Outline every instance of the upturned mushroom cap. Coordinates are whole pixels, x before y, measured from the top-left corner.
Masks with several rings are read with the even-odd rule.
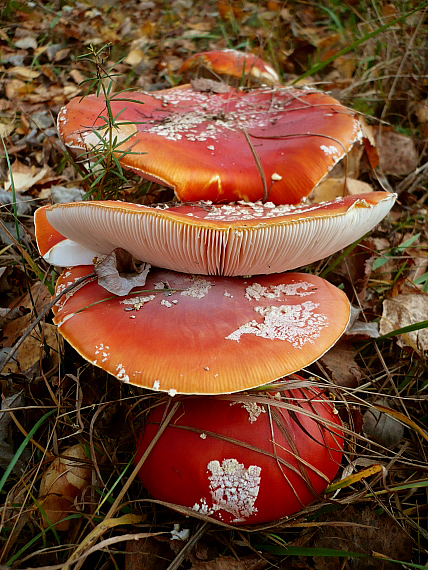
[[[278,273],[299,267],[323,258],[352,243],[374,227],[386,214],[394,203],[395,195],[381,192],[356,196],[350,196],[330,202],[297,207],[285,205],[275,207],[272,203],[260,204],[213,205],[205,203],[194,205],[182,204],[166,207],[152,207],[115,201],[95,202],[77,202],[40,208],[35,215],[36,235],[40,252],[49,262],[61,266],[91,263],[94,257],[107,254],[118,247],[125,249],[138,259],[156,266],[188,273],[231,276]],[[67,238],[67,242],[58,241],[58,232]]]
[[[138,386],[171,393],[212,394],[235,392],[264,384],[300,369],[316,360],[336,342],[345,329],[349,319],[350,305],[344,293],[326,281],[314,275],[291,273],[253,278],[202,277],[159,270],[150,271],[144,288],[135,289],[128,296],[118,297],[109,293],[94,280],[62,299],[54,309],[54,320],[65,339],[86,359],[122,380]],[[57,293],[94,269],[91,265],[64,270],[57,283]]]
[[[273,521],[299,511],[317,498],[337,473],[341,462],[343,439],[340,420],[334,407],[317,388],[285,390],[274,395],[237,395],[232,398],[182,398],[177,411],[143,464],[138,476],[154,498],[190,508],[196,513],[207,515],[229,524],[253,524]],[[139,460],[157,432],[167,410],[165,404],[152,409],[146,420],[135,462]]]
[[[248,76],[259,83],[272,84],[279,84],[279,79],[278,74],[270,65],[254,54],[246,53],[231,49],[215,50],[195,54],[186,59],[180,68],[180,72],[186,74],[190,71],[207,70],[211,71],[220,76],[230,76],[242,79]]]
[[[330,96],[313,89],[300,90],[289,87],[262,88],[249,91],[230,89],[225,93],[200,92],[187,85],[153,93],[135,92],[112,95],[110,103],[113,115],[118,118],[113,133],[116,143],[116,155],[121,164],[142,176],[172,188],[180,201],[210,200],[214,202],[230,202],[241,199],[252,202],[266,198],[276,204],[297,203],[312,191],[314,187],[345,154],[361,136],[359,122],[352,112]],[[58,119],[58,132],[68,147],[91,155],[104,150],[100,139],[108,138],[106,101],[103,97],[88,96],[74,99],[59,112]]]

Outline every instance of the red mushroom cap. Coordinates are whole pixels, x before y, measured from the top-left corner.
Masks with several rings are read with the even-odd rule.
[[[357,196],[350,196],[327,203],[295,207],[284,205],[276,207],[272,204],[241,204],[217,206],[204,203],[196,205],[183,204],[167,207],[151,207],[114,201],[59,204],[37,210],[35,218],[38,244],[42,255],[53,264],[64,266],[91,262],[94,256],[107,254],[118,247],[125,249],[138,259],[157,266],[182,272],[231,276],[279,273],[322,259],[355,241],[375,226],[386,214],[394,203],[395,195],[381,192]],[[57,243],[58,232],[70,240],[65,244]],[[82,257],[79,261],[77,244],[82,247]],[[50,239],[51,234],[57,237]]]
[[[288,87],[262,88],[250,91],[230,90],[226,93],[197,92],[187,85],[153,93],[133,92],[112,96],[110,103],[113,115],[117,117],[117,125],[113,132],[117,142],[117,157],[123,166],[173,189],[180,201],[210,200],[214,202],[230,202],[241,199],[252,202],[268,197],[275,204],[296,203],[311,192],[314,187],[347,152],[360,137],[359,123],[353,113],[330,96],[312,89],[300,90]],[[96,151],[104,152],[100,138],[108,136],[106,128],[106,103],[103,97],[88,96],[74,99],[60,111],[58,118],[58,132],[68,147],[92,154]],[[254,154],[258,156],[263,174],[259,168]]]
[[[186,59],[180,68],[180,72],[186,74],[190,71],[196,71],[204,68],[221,76],[230,76],[242,79],[248,76],[260,83],[271,84],[275,84],[279,83],[279,78],[277,73],[270,65],[254,54],[246,53],[231,49],[215,50],[195,54]]]
[[[340,421],[334,407],[317,388],[287,390],[274,395],[259,396],[247,395],[229,399],[209,398],[186,398],[181,400],[179,408],[143,464],[139,476],[145,487],[156,499],[185,506],[229,524],[250,524],[268,522],[293,514],[314,500],[326,487],[336,474],[341,463],[343,440]],[[137,463],[157,432],[165,413],[165,405],[160,405],[149,413],[135,461]]]
[[[81,287],[61,300],[54,309],[54,321],[60,332],[83,357],[125,382],[147,388],[175,393],[214,394],[234,392],[265,384],[304,367],[317,359],[334,344],[344,331],[349,320],[350,306],[344,293],[326,281],[314,275],[291,273],[251,278],[204,277],[153,269],[149,274],[144,289],[138,288],[126,296],[118,297],[107,292],[95,280]],[[93,266],[81,266],[63,271],[57,283],[57,293],[83,276],[91,273]]]

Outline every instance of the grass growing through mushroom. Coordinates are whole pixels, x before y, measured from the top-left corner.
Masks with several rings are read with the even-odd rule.
[[[416,343],[398,346],[395,334],[376,340],[353,341],[354,360],[361,375],[358,387],[335,386],[329,371],[314,364],[305,375],[329,391],[348,427],[344,479],[332,483],[325,503],[319,502],[280,524],[249,529],[230,529],[182,508],[172,510],[150,498],[136,481],[131,461],[139,432],[150,407],[158,403],[158,396],[122,384],[85,362],[67,345],[54,364],[43,349],[33,369],[2,373],[2,429],[9,418],[1,443],[11,454],[2,453],[1,562],[5,567],[124,568],[136,543],[128,535],[136,534],[148,555],[167,568],[189,568],[209,553],[265,568],[425,568],[428,546],[427,515],[428,461],[426,454],[428,419],[426,357]],[[343,287],[355,305],[361,304],[363,317],[370,323],[380,319],[383,300],[396,294],[426,294],[428,279],[422,263],[426,253],[426,124],[415,116],[415,105],[426,101],[423,54],[427,48],[423,29],[424,7],[409,1],[395,6],[377,2],[340,5],[341,28],[357,36],[346,39],[356,52],[340,53],[344,46],[322,31],[326,24],[333,33],[337,30],[330,14],[337,14],[338,3],[322,2],[327,10],[319,11],[315,4],[277,3],[282,12],[267,9],[255,2],[245,3],[233,16],[216,16],[212,30],[204,30],[195,12],[204,7],[154,3],[153,14],[164,27],[138,47],[158,63],[149,70],[152,83],[164,82],[163,70],[190,49],[198,52],[214,42],[216,47],[257,48],[263,58],[273,62],[285,80],[293,81],[308,72],[331,89],[338,90],[345,101],[415,135],[420,156],[417,169],[402,177],[386,176],[391,185],[400,190],[399,204],[390,218],[358,245],[308,269]],[[55,524],[42,527],[44,504],[38,493],[42,472],[77,442],[87,450],[96,481],[76,503],[76,512],[68,516],[71,523],[68,531],[56,531]],[[100,137],[101,151],[90,171],[83,172],[88,163],[76,161],[83,175],[83,187],[93,197],[128,197],[137,188],[144,193],[116,163],[114,123],[121,118],[106,115],[107,137]],[[83,47],[74,39],[80,16],[84,23],[102,21],[98,36],[113,34],[119,8],[115,7],[81,16],[71,8],[62,13],[65,44],[86,53],[95,69],[95,88],[108,91],[113,72],[104,49]],[[29,299],[20,248],[15,244],[1,248],[1,258],[8,289],[3,285],[1,293],[6,305],[27,306]],[[361,431],[361,421],[366,410],[385,413],[405,427],[402,439],[391,450]],[[47,146],[18,150],[26,131],[23,118],[22,134],[4,139],[10,156],[35,167]],[[60,76],[62,69],[87,71],[70,54],[61,60],[43,63]],[[30,323],[14,321],[3,329],[5,342],[14,344]],[[174,523],[190,530],[190,542],[169,541]],[[20,18],[33,8],[9,1],[3,14],[10,22],[15,4],[21,7]],[[331,60],[322,43],[310,40],[313,29],[336,50]],[[58,43],[58,31],[48,25],[43,28],[47,43]],[[7,89],[32,90],[34,84],[16,84],[14,75],[9,76]],[[129,41],[113,38],[115,52],[129,52]],[[6,408],[12,396],[23,393],[23,399],[12,414]],[[183,21],[193,33],[181,39],[177,32]],[[126,78],[139,76],[128,64],[120,64]],[[375,29],[397,20],[374,37],[366,37]],[[4,28],[9,41],[14,40],[15,26]],[[40,263],[41,273],[52,279],[49,268]],[[125,17],[138,17],[134,4]],[[398,546],[393,556],[386,539]],[[387,400],[390,410],[377,402],[381,397]],[[354,544],[366,546],[364,558]],[[36,262],[35,248],[25,251]],[[31,283],[42,277],[30,271]],[[346,65],[354,66],[354,71],[346,76]],[[425,327],[423,319],[410,328]],[[210,3],[210,12],[216,12],[217,3]],[[30,192],[38,200],[39,187]],[[5,62],[6,72],[16,65]],[[49,164],[58,165],[52,153]]]

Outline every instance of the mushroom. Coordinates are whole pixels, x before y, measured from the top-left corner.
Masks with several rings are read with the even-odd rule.
[[[223,50],[214,50],[195,54],[186,59],[180,68],[180,72],[188,76],[190,72],[198,72],[203,76],[207,75],[209,78],[234,77],[240,80],[247,79],[254,80],[259,83],[270,84],[279,84],[279,77],[275,70],[267,63],[260,58],[253,54],[245,53],[232,49],[227,49]]]
[[[276,204],[297,203],[312,191],[315,186],[361,137],[359,122],[353,112],[328,95],[311,88],[301,90],[290,87],[261,88],[249,91],[230,89],[225,93],[200,92],[187,85],[151,93],[139,92],[112,94],[109,102],[115,121],[113,128],[116,157],[123,166],[146,178],[173,189],[178,199],[184,202],[189,201],[208,200],[220,202],[269,200]],[[96,154],[102,153],[109,133],[105,98],[89,96],[75,98],[62,109],[58,116],[58,131],[66,145],[79,153]]]
[[[287,389],[275,394],[257,395],[240,395],[220,399],[215,397],[181,398],[178,409],[149,454],[139,472],[139,477],[147,490],[156,499],[188,507],[201,514],[210,516],[225,523],[241,525],[269,522],[295,513],[318,497],[337,473],[342,457],[343,437],[340,420],[333,405],[317,387],[302,389]],[[135,464],[138,462],[156,434],[165,414],[167,404],[163,402],[148,414],[144,430],[139,439]]]
[[[65,339],[87,360],[125,382],[174,395],[178,393],[195,394],[216,394],[240,391],[265,384],[300,369],[316,360],[336,342],[346,328],[350,312],[349,300],[342,291],[319,277],[308,274],[290,273],[248,278],[228,277],[203,277],[152,268],[144,288],[135,289],[128,295],[121,297],[110,294],[94,280],[63,297],[54,308],[54,322]],[[57,293],[92,271],[93,266],[80,266],[63,271],[55,287]]]
[[[383,192],[375,192],[370,194],[351,196],[324,203],[304,206],[275,205],[270,203],[215,205],[204,203],[152,207],[115,201],[70,203],[41,208],[35,214],[36,235],[40,252],[49,262],[61,266],[90,263],[94,257],[108,254],[119,246],[138,259],[159,267],[190,273],[231,276],[280,273],[321,259],[352,243],[374,227],[386,214],[394,203],[395,195]],[[60,241],[58,232],[68,239]]]

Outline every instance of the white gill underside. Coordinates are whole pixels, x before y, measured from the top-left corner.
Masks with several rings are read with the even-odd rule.
[[[393,203],[394,197],[388,196],[374,207],[361,201],[350,208],[346,213],[326,218],[305,218],[286,224],[263,227],[217,230],[200,228],[149,214],[136,214],[106,208],[92,206],[58,207],[47,213],[48,219],[55,229],[72,241],[63,243],[49,253],[49,261],[60,266],[70,266],[88,262],[78,260],[77,249],[73,241],[87,249],[82,252],[86,260],[92,255],[107,254],[117,247],[125,249],[138,259],[156,266],[181,272],[231,276],[278,273],[297,268],[321,259],[348,245],[368,232],[386,215]]]

